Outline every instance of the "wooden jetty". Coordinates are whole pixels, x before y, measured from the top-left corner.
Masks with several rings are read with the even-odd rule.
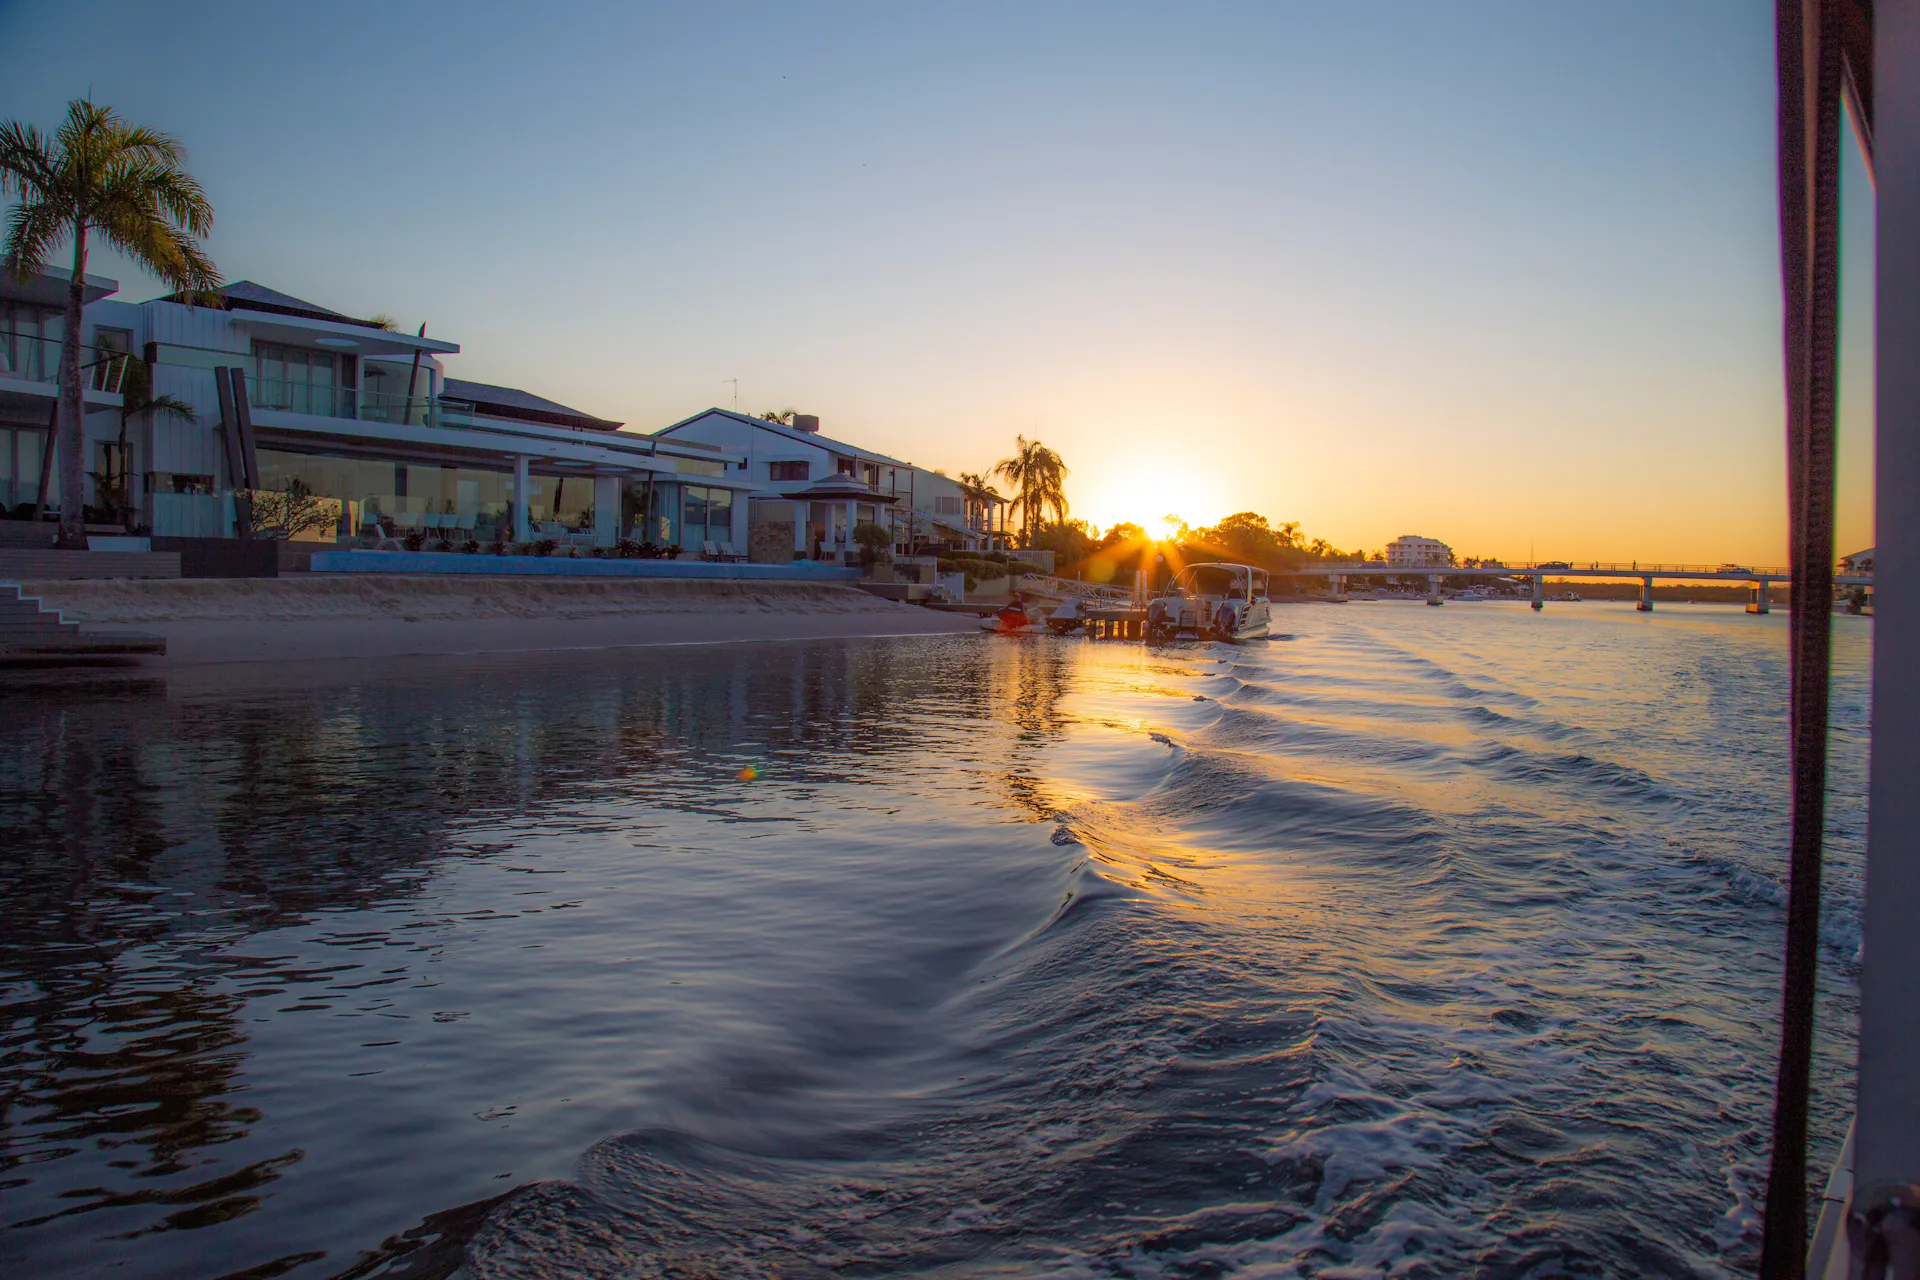
[[[1144,607],[1112,605],[1097,606],[1080,610],[1088,636],[1097,639],[1123,639],[1138,640],[1145,639],[1148,613]]]

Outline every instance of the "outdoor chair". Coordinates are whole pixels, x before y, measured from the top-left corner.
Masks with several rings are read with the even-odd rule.
[[[402,550],[403,548],[398,538],[393,536],[380,522],[376,521],[362,525],[362,536],[373,536],[374,542],[372,550]]]
[[[453,522],[450,527],[470,535],[475,531],[477,524],[477,512],[466,512],[451,518]]]
[[[719,559],[731,562],[740,562],[746,560],[746,556],[738,551],[730,540],[724,540],[716,543]]]
[[[419,529],[421,522],[421,513],[410,511],[398,513],[395,517],[395,525],[401,530],[411,532]]]
[[[556,521],[545,521],[538,524],[538,531],[544,539],[551,539],[557,542],[565,542],[567,538],[567,532],[564,525]]]

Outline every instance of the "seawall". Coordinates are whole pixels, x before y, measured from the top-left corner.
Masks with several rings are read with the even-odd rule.
[[[129,627],[167,637],[166,665],[482,653],[865,636],[957,633],[974,629],[974,621],[879,599],[842,583],[318,574],[274,579],[70,580],[25,582],[22,591],[82,625]]]

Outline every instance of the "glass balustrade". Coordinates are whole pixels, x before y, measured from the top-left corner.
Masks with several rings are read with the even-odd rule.
[[[342,387],[323,383],[247,376],[248,397],[253,408],[327,417],[346,418],[397,425],[440,425],[445,414],[469,421],[475,406],[467,402],[440,399],[423,392],[413,395]]]
[[[62,345],[58,339],[31,337],[0,330],[0,380],[8,379],[57,385]],[[119,393],[129,358],[126,353],[90,346],[82,346],[79,351],[83,386],[90,390]]]

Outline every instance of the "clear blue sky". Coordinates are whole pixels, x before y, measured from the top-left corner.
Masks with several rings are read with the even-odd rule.
[[[742,6],[0,4],[0,116],[50,124],[82,93],[182,138],[219,211],[211,249],[221,269],[351,313],[383,312],[463,344],[454,375],[515,385],[648,429],[741,394],[741,408],[816,411],[829,432],[946,470],[985,468],[1023,431],[1064,453],[1077,512],[1098,522],[1255,509],[1346,547],[1372,548],[1405,531],[1443,537],[1467,554],[1771,561],[1784,557],[1770,7],[1747,0],[1625,3],[746,5]],[[1871,542],[1862,364],[1849,366],[1842,549]],[[1858,198],[1849,206],[1849,317],[1863,316],[1872,225]],[[122,263],[103,261],[134,299],[157,290]]]

